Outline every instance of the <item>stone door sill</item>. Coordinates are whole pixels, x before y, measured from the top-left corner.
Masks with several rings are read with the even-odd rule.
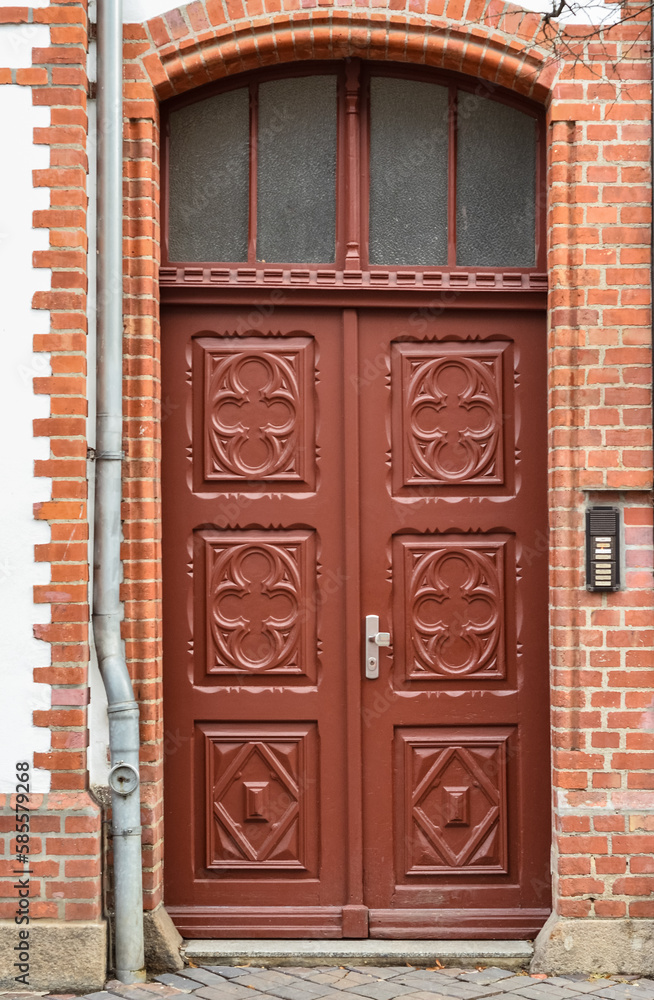
[[[472,968],[480,965],[511,969],[527,968],[533,955],[533,943],[525,940],[396,940],[374,939],[357,940],[337,939],[322,940],[304,939],[186,939],[182,949],[182,957],[195,965],[246,965],[271,966],[368,965],[387,966],[391,965],[434,966],[438,961],[442,966]]]

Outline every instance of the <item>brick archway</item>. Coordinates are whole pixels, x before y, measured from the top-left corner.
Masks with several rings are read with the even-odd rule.
[[[297,60],[340,59],[355,56],[366,59],[404,62],[461,72],[546,104],[558,69],[550,53],[541,46],[541,19],[536,15],[493,0],[478,3],[461,24],[462,0],[427,0],[428,13],[416,9],[426,4],[409,0],[410,12],[394,14],[372,4],[360,4],[354,9],[329,9],[330,3],[298,11],[278,10],[265,17],[245,13],[248,6],[260,9],[260,1],[229,0],[227,8],[240,8],[229,23],[219,14],[213,24],[195,2],[146,23],[143,41],[150,44],[134,53],[142,71],[134,78],[148,81],[158,102],[231,74]],[[126,86],[126,99],[142,100],[140,89]]]
[[[462,0],[409,0],[409,12],[396,12],[371,5],[336,9],[319,5],[261,15],[261,0],[226,0],[224,6],[208,0],[175,9],[142,25],[125,25],[125,175],[126,179],[125,298],[125,409],[126,419],[124,508],[125,624],[128,657],[142,711],[142,752],[145,907],[152,910],[163,901],[163,766],[165,756],[177,752],[182,736],[166,729],[162,715],[161,642],[161,582],[159,433],[170,403],[160,397],[158,270],[159,262],[159,103],[170,97],[232,74],[297,60],[341,59],[349,56],[416,64],[464,73],[494,85],[548,105],[558,68],[547,51],[539,45],[540,17],[492,0],[471,5],[468,21],[462,21]]]

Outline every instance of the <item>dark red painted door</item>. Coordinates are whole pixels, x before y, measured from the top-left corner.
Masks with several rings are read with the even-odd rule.
[[[363,682],[364,786],[364,898],[370,910],[370,935],[384,937],[529,936],[542,922],[549,899],[549,777],[546,524],[545,347],[543,318],[535,313],[489,311],[482,315],[460,308],[430,319],[400,311],[364,311],[360,314],[361,590],[364,614],[379,615],[381,629],[391,631],[391,647],[380,649],[380,678]]]
[[[270,320],[249,308],[196,306],[167,309],[163,329],[164,627],[166,755],[166,903],[185,936],[248,937],[365,937],[521,936],[536,931],[547,914],[549,830],[545,511],[545,365],[543,316],[525,311],[450,310],[436,317],[398,310],[276,309]],[[363,617],[376,614],[392,645],[380,649],[380,677],[366,680]]]
[[[163,332],[164,425],[164,616],[166,730],[179,741],[166,759],[166,894],[175,921],[186,936],[340,936],[347,851],[343,778],[346,767],[346,718],[338,709],[344,700],[342,448],[342,318],[337,310],[276,311],[273,322],[252,323],[252,310],[197,308],[168,310]]]

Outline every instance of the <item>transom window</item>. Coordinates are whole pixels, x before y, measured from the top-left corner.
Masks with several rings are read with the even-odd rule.
[[[543,263],[535,198],[540,174],[538,111],[487,84],[423,72],[407,77],[407,71],[350,60],[336,68],[332,63],[243,78],[171,102],[167,117],[167,258],[168,262],[321,265],[355,269],[413,267],[534,269]]]

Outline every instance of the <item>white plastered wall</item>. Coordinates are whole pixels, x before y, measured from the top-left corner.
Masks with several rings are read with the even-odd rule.
[[[32,211],[49,207],[48,189],[32,187],[32,171],[49,167],[48,147],[33,145],[33,128],[49,126],[49,108],[33,107],[31,88],[7,84],[0,88],[0,119],[4,136],[11,137],[0,156],[0,273],[2,277],[2,302],[0,308],[0,340],[3,348],[0,370],[0,425],[3,429],[1,451],[4,474],[0,496],[0,606],[3,612],[0,633],[0,670],[3,714],[0,729],[0,793],[16,790],[15,762],[33,762],[33,752],[50,750],[50,730],[33,727],[32,711],[50,708],[50,687],[33,681],[33,668],[50,664],[50,645],[33,637],[33,625],[50,621],[50,605],[33,603],[33,586],[50,582],[50,565],[35,562],[33,545],[50,541],[49,527],[33,518],[33,503],[50,499],[51,481],[34,477],[34,460],[49,458],[49,442],[43,438],[33,438],[32,420],[49,416],[49,398],[34,393],[32,379],[51,374],[48,355],[32,353],[32,337],[49,331],[49,312],[31,309],[33,292],[50,288],[50,271],[32,267],[32,251],[48,249],[48,231],[32,229]],[[0,65],[16,68],[31,65],[31,47],[49,44],[49,30],[43,25],[4,26],[0,34]],[[39,770],[33,772],[33,792],[49,791],[50,772]]]
[[[45,47],[49,45],[49,30],[46,25],[36,24],[1,24],[0,29],[0,66],[4,68],[26,68],[32,66],[32,47]],[[0,8],[7,5],[0,3]]]

